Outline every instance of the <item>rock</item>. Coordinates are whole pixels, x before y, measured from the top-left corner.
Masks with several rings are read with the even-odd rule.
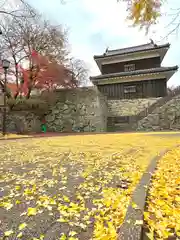
[[[137,130],[144,129],[160,130],[171,130],[180,129],[180,121],[177,121],[178,117],[176,116],[180,116],[180,97],[176,97],[174,98],[162,106],[161,106],[154,110],[152,114],[150,114],[145,118],[138,122],[138,126]]]
[[[57,118],[53,123],[55,125],[60,126],[58,125],[63,125],[63,121],[61,119]]]
[[[69,106],[69,108],[64,110],[63,114],[70,115],[70,114],[72,111],[72,110]]]
[[[49,122],[53,122],[55,120],[55,116],[52,112],[50,115],[46,116],[46,121]]]
[[[146,108],[156,102],[159,98],[148,98],[146,99],[131,99],[113,100],[108,100],[108,103],[107,101],[109,115],[118,116],[126,116],[135,115],[146,109],[144,108]]]
[[[63,109],[64,110],[68,110],[68,108],[69,108],[67,104],[64,104]]]
[[[54,115],[58,115],[60,111],[60,109],[55,108],[54,110],[53,108],[52,114]]]

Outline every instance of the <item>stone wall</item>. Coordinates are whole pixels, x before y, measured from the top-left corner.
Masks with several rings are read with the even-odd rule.
[[[56,103],[50,110],[47,116],[46,115],[47,127],[48,131],[64,132],[79,131],[91,132],[94,131],[106,131],[107,125],[107,109],[106,98],[98,91],[96,87],[90,87],[88,88],[84,88],[69,90],[58,90],[56,93],[56,99],[57,99]]]
[[[102,131],[106,131],[107,127],[107,106],[106,97],[99,93],[96,87],[85,88],[64,90],[57,90],[55,94],[55,104],[50,108],[46,114],[47,131],[64,132],[81,131],[85,131],[89,132],[96,131],[100,132]],[[12,132],[41,132],[41,125],[40,118],[35,114],[28,111],[11,111],[7,113],[7,131]],[[0,131],[2,128],[2,111],[0,114]]]
[[[40,120],[38,116],[31,112],[25,111],[9,111],[7,114],[7,119],[6,124],[7,130],[8,132],[25,133],[32,132],[30,133],[40,132],[41,130],[41,124]],[[2,129],[2,112],[0,112],[0,132]]]
[[[46,114],[47,131],[60,132],[82,131],[89,132],[95,131],[99,132],[103,131],[107,131],[107,121],[108,117],[127,116],[133,116],[130,118],[136,119],[136,115],[157,101],[160,98],[115,100],[108,100],[98,91],[96,87],[87,87],[89,88],[84,88],[64,90],[57,90],[55,94],[55,101]],[[144,130],[180,130],[180,95],[179,95],[160,107],[158,107],[150,114],[136,124],[132,121],[132,124],[128,123],[128,127],[131,129]],[[12,111],[7,113],[7,130],[10,132],[22,132],[26,133],[31,132],[41,132],[41,124],[40,117],[36,114],[29,111]],[[2,128],[2,112],[0,112],[0,131]],[[131,127],[135,125],[135,129]]]
[[[137,130],[147,131],[169,130],[180,130],[180,95],[178,95],[168,102],[162,106],[157,108],[150,114],[146,117],[140,121],[138,122],[138,126]]]
[[[146,99],[131,99],[113,100],[108,100],[108,116],[131,116],[139,114],[142,111],[147,108],[158,100],[160,98],[148,98]]]

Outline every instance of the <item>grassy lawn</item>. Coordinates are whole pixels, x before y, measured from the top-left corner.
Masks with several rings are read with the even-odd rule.
[[[118,229],[122,224],[131,195],[146,168],[153,156],[157,155],[162,149],[169,148],[180,142],[179,136],[171,138],[172,137],[151,136],[144,134],[106,134],[101,135],[73,136],[51,138],[31,139],[25,139],[17,141],[0,141],[0,239],[22,239],[26,240],[31,239],[51,239],[72,240],[76,239],[87,240],[91,239],[104,240],[116,240]]]

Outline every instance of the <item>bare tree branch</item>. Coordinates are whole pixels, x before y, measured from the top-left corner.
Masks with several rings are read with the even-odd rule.
[[[88,70],[86,66],[85,62],[79,59],[71,58],[70,61],[70,68],[72,71],[73,72],[73,76],[77,81],[80,87],[81,86],[85,86],[87,85],[88,75]]]
[[[0,9],[0,14],[5,15],[11,16],[11,17],[15,18],[19,18],[26,17],[24,18],[30,17],[30,18],[36,15],[35,11],[26,1],[22,0],[14,0],[20,3],[21,7],[20,9],[18,6],[18,9],[11,11],[9,11],[5,9],[3,9],[3,5],[4,6],[8,3],[7,1],[9,0],[7,0],[3,2],[0,7],[1,11]],[[17,5],[19,5],[18,3]]]

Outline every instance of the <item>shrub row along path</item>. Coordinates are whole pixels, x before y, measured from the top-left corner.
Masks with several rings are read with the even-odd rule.
[[[170,138],[171,134],[167,134],[167,136],[130,133],[128,134],[110,134],[84,135],[41,138],[30,138],[18,140],[5,141],[0,141],[0,239],[22,239],[27,240],[48,239],[73,240],[77,239],[86,240],[92,239],[105,240],[117,240],[120,227],[123,223],[132,194],[153,157],[159,154],[162,150],[171,148],[175,145],[180,144],[180,140],[178,136]]]

